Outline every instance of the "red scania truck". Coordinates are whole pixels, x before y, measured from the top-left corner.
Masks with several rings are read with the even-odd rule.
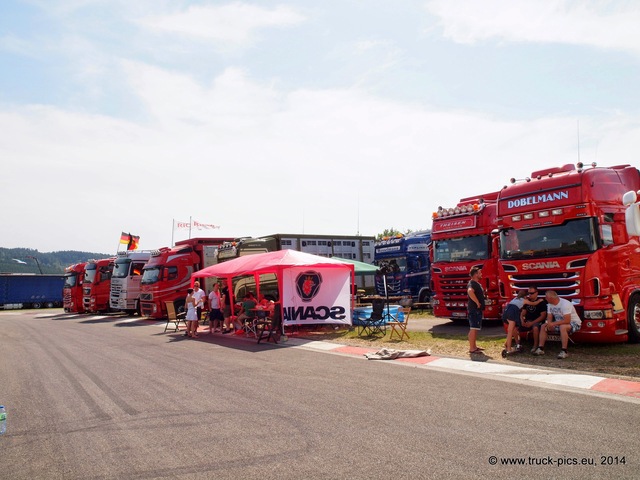
[[[167,316],[165,301],[174,302],[176,310],[184,306],[184,302],[191,283],[191,275],[196,271],[215,264],[217,260],[218,247],[224,242],[233,240],[233,238],[194,238],[177,242],[173,248],[165,247],[151,253],[151,257],[144,267],[140,288],[140,309],[143,316],[155,318],[162,318]],[[208,294],[212,287],[213,279],[209,279],[209,284],[201,286]]]
[[[484,312],[484,319],[499,319],[501,315],[498,286],[499,253],[496,230],[496,206],[498,192],[464,198],[453,208],[439,208],[433,215],[433,222],[431,235],[432,245],[432,270],[431,283],[433,312],[435,316],[456,319],[467,319],[467,286],[470,279],[469,272],[472,267],[479,266],[482,270],[482,283],[486,296],[486,306]]]
[[[554,290],[562,297],[572,301],[582,321],[581,329],[572,335],[573,340],[584,342],[640,342],[639,318],[640,312],[640,246],[638,236],[629,236],[625,226],[625,206],[620,202],[625,192],[640,190],[640,173],[637,168],[627,165],[586,168],[579,163],[532,172],[531,177],[505,187],[500,191],[498,201],[498,221],[501,247],[500,258],[501,267],[500,290],[503,301],[509,301],[516,291],[534,285],[541,291]]]
[[[84,313],[83,295],[82,284],[83,286],[86,262],[75,264],[65,268],[65,274],[64,272],[65,282],[63,288],[63,307],[65,312],[70,313]]]
[[[96,260],[89,260],[86,265],[83,286],[83,303],[85,311],[91,313],[104,312],[108,312],[110,308],[109,300],[110,296],[111,277],[115,261],[115,257]]]

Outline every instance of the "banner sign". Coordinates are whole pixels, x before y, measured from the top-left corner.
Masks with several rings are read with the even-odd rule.
[[[299,324],[344,324],[351,325],[352,321],[350,296],[351,278],[350,271],[345,269],[310,267],[292,267],[283,270],[283,294],[282,298],[283,314],[283,321],[284,325]]]
[[[457,218],[443,219],[439,219],[433,222],[432,232],[437,233],[448,232],[465,229],[475,228],[476,224],[477,216],[473,216],[461,217]]]

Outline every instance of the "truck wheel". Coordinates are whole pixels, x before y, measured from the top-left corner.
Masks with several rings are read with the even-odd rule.
[[[640,294],[635,294],[630,297],[627,311],[628,321],[628,339],[629,343],[640,343]]]
[[[34,303],[32,305],[33,310],[34,309],[40,309],[42,306],[42,304],[38,302]]]
[[[54,303],[52,302],[47,302],[46,304],[46,308],[54,308]]]

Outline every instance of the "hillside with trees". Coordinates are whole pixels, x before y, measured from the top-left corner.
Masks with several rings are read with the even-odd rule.
[[[64,273],[64,269],[70,265],[77,263],[85,262],[90,259],[108,258],[113,255],[98,253],[75,251],[40,252],[36,249],[18,248],[0,248],[0,273],[30,273],[59,274]]]

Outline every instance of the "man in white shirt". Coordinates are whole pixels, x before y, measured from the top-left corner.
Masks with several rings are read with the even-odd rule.
[[[567,349],[568,345],[569,335],[579,330],[581,326],[581,321],[572,303],[568,300],[559,297],[557,293],[550,290],[545,293],[545,297],[548,303],[546,323],[542,324],[540,334],[539,345],[533,355],[544,355],[544,345],[548,335],[552,333],[560,333],[562,349],[557,358],[563,359],[568,357]]]
[[[201,319],[201,314],[204,307],[204,303],[207,297],[205,292],[200,288],[200,284],[197,280],[194,284],[194,290],[193,295],[196,303],[196,307],[197,317],[198,323]]]

